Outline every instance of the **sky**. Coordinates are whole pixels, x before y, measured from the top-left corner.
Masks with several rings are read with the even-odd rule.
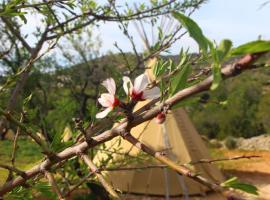
[[[205,4],[190,17],[195,20],[209,39],[214,40],[218,42],[225,38],[230,38],[235,46],[242,44],[252,40],[256,40],[260,36],[264,39],[270,39],[270,3],[261,9],[261,5],[267,0],[210,0]],[[117,52],[117,50],[113,45],[116,40],[118,44],[124,51],[131,51],[131,47],[128,41],[119,30],[116,24],[112,23],[107,23],[109,24],[102,25],[99,33],[102,39],[103,43],[101,50],[102,53],[109,51]],[[188,37],[184,37],[183,39],[174,45],[171,49],[171,53],[174,54],[178,53],[181,47],[188,48],[193,52],[197,52],[198,48],[195,42]],[[135,36],[138,34],[134,33],[134,40],[141,50],[143,49],[140,38]],[[137,32],[133,29],[131,29],[132,32]]]
[[[249,41],[255,40],[260,36],[264,39],[270,39],[270,3],[264,7],[260,9],[261,5],[268,0],[209,0],[206,4],[202,5],[200,9],[195,12],[191,17],[196,21],[203,31],[203,32],[208,38],[217,42],[217,43],[223,39],[227,38],[232,40],[235,47]],[[117,23],[109,22],[105,24],[101,22],[99,30],[95,30],[95,34],[99,36],[102,41],[102,46],[100,50],[101,54],[106,54],[108,51],[113,52],[119,52],[114,45],[115,41],[121,49],[126,52],[131,52],[132,50],[131,44],[119,29]],[[198,52],[198,47],[194,41],[187,35],[181,40],[174,44],[170,50],[170,54],[177,54],[182,47],[191,51],[189,52]],[[27,39],[31,44],[35,44],[34,36],[28,33],[36,31],[33,25],[41,24],[41,19],[36,16],[29,16],[28,23],[21,28],[24,33],[29,35]],[[134,25],[131,25],[130,31],[134,38],[135,43],[139,51],[143,51],[144,47],[141,38],[139,37]],[[138,3],[143,2],[149,2],[149,0],[117,0],[120,2]],[[150,28],[147,33],[151,33]],[[102,2],[106,0],[98,0]]]

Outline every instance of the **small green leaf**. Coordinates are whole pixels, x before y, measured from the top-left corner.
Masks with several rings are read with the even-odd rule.
[[[19,15],[19,16],[24,23],[25,25],[27,22],[27,20],[25,16],[23,15]]]
[[[63,136],[64,138],[65,131],[61,132],[62,131],[57,131],[54,136],[53,139],[52,143],[51,144],[51,148],[55,151],[57,151],[61,149],[65,144],[66,143],[62,142]]]
[[[182,66],[182,68],[178,74],[172,78],[171,85],[171,90],[170,94],[171,96],[175,94],[178,91],[185,88],[186,86],[187,81],[188,77],[192,71],[191,65],[185,64],[187,65]]]
[[[253,41],[239,46],[236,48],[232,50],[231,54],[232,56],[248,54],[253,53],[258,53],[270,51],[270,41],[258,40],[257,41]]]
[[[29,103],[31,101],[32,97],[32,92],[30,95],[23,100],[23,105],[25,105]]]
[[[257,187],[256,187],[253,185],[248,184],[244,183],[238,181],[237,177],[234,177],[222,183],[221,184],[222,187],[224,187],[236,189],[246,192],[251,194],[258,195],[258,191]]]
[[[165,72],[166,68],[167,64],[168,66],[168,61],[166,61],[164,62],[163,60],[159,60],[161,61],[158,61],[155,65],[153,69],[153,73],[157,79],[159,77]]]
[[[182,25],[182,26],[186,28],[190,35],[198,44],[201,49],[206,53],[208,49],[208,42],[207,38],[203,35],[203,33],[201,29],[197,24],[197,23],[190,18],[186,16],[181,13],[177,12],[172,12],[173,17],[177,19]]]
[[[211,86],[211,90],[215,90],[219,85],[222,79],[221,70],[221,65],[217,63],[214,63],[212,66],[213,77],[213,81]]]
[[[225,39],[221,41],[217,49],[218,56],[219,62],[223,62],[226,58],[228,55],[230,51],[232,46],[232,42],[230,40],[226,39]]]

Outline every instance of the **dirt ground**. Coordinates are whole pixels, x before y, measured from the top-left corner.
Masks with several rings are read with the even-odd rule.
[[[216,156],[219,154],[223,157],[230,158],[238,156],[252,156],[250,155],[261,156],[258,158],[246,159],[227,161],[216,164],[221,168],[223,172],[226,177],[231,177],[235,176],[239,178],[240,181],[254,185],[258,188],[259,192],[259,196],[249,195],[245,195],[243,199],[250,200],[270,200],[270,152],[264,151],[245,151],[235,150],[231,151],[225,150],[219,150]],[[188,199],[190,200],[220,200],[225,199],[217,194],[210,194],[204,197],[194,197]],[[129,196],[124,199],[129,200],[160,200],[165,198],[154,198],[144,197],[144,198],[136,196]],[[184,198],[177,197],[179,198],[171,198],[171,200],[183,200]]]
[[[239,151],[228,151],[223,155],[226,157],[242,156],[244,155],[248,156],[253,155],[260,156],[260,158],[249,159],[234,161],[228,161],[232,163],[230,163],[223,166],[224,171],[225,175],[234,176],[238,177],[241,181],[255,185],[259,190],[259,197],[250,196],[246,198],[248,199],[257,200],[270,200],[270,152],[264,151],[257,151],[259,152],[254,151],[250,152],[246,151],[247,152]]]

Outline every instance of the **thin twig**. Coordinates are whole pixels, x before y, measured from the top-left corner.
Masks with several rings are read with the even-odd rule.
[[[13,167],[15,166],[16,152],[18,146],[17,142],[19,135],[21,131],[21,128],[19,127],[17,127],[17,130],[14,138],[13,145],[13,149],[11,158],[11,162]],[[24,118],[24,114],[22,113],[21,112],[21,117],[19,122],[22,123],[23,123]]]
[[[117,199],[122,199],[119,196],[114,190],[110,183],[107,181],[105,179],[102,175],[98,169],[94,164],[89,158],[88,155],[84,154],[82,154],[81,157],[87,165],[91,171],[95,174],[99,181],[110,195],[114,198]]]
[[[48,171],[46,171],[45,169],[44,174],[51,186],[53,190],[57,195],[59,200],[65,200],[65,199],[60,190],[59,187],[58,187],[54,177],[52,173]]]
[[[260,156],[254,155],[248,156],[245,155],[241,156],[237,156],[229,158],[212,159],[201,159],[197,161],[192,161],[189,163],[188,164],[194,165],[198,164],[207,163],[211,164],[212,163],[224,161],[230,161],[244,159],[260,158],[262,157]]]
[[[67,197],[71,195],[70,194],[84,183],[86,182],[84,181],[87,181],[89,177],[91,177],[94,173],[95,172],[90,172],[89,174],[82,178],[80,178],[80,180],[77,184],[70,188],[68,192],[63,196]]]
[[[16,167],[3,164],[0,164],[0,168],[6,169],[15,173],[20,176],[24,178],[26,177],[26,173],[23,171],[16,168]]]

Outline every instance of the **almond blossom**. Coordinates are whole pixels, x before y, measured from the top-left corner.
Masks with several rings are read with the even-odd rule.
[[[102,82],[102,85],[107,89],[108,93],[103,93],[99,99],[98,97],[98,101],[104,108],[105,106],[105,110],[96,114],[96,118],[103,118],[107,116],[109,112],[111,112],[114,108],[118,106],[120,102],[119,103],[118,97],[117,99],[115,95],[116,89],[115,81],[111,78],[109,78]]]
[[[131,97],[132,100],[137,101],[142,101],[148,99],[155,99],[159,97],[160,97],[160,90],[158,87],[154,87],[150,89],[147,88],[147,87],[150,82],[147,75],[146,74],[142,74],[137,77],[136,76],[134,83],[134,87],[129,77],[124,76],[123,79],[123,87],[126,94]]]

